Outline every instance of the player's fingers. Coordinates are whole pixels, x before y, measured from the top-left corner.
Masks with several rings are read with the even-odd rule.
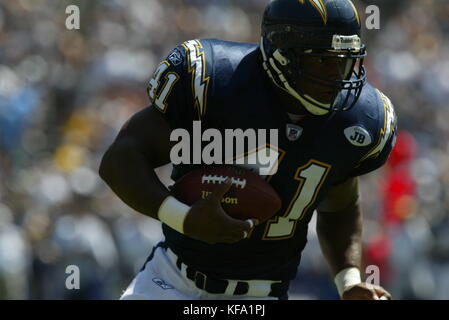
[[[249,219],[245,220],[236,219],[228,215],[225,215],[225,219],[226,223],[224,224],[222,229],[224,237],[229,237],[234,240],[234,242],[247,238],[253,229],[259,222],[257,219]]]
[[[249,229],[249,224],[248,222],[235,219],[233,219],[224,231],[223,229],[223,233],[221,236],[221,240],[224,242],[228,243],[232,243],[240,241],[248,237],[252,229],[250,227]]]
[[[258,225],[259,224],[259,220],[258,219],[254,219],[254,218],[252,219],[247,219],[246,221],[248,224],[250,228],[251,229]]]
[[[233,235],[231,239],[234,241],[232,242],[237,242],[245,239],[248,238],[250,232],[246,231],[240,231],[242,232],[237,232],[233,233]]]
[[[392,295],[387,291],[381,287],[375,287],[374,289],[376,293],[380,300],[390,300],[392,299]]]
[[[367,291],[366,297],[367,295],[368,300],[379,300],[379,297],[374,289],[370,289],[368,293]]]
[[[374,290],[366,287],[357,287],[353,289],[351,293],[352,299],[359,300],[379,300],[379,298]]]
[[[257,219],[252,219],[244,220],[246,221],[236,219],[232,219],[232,222],[230,226],[233,232],[238,233],[236,234],[242,235],[245,231],[248,235],[257,224],[258,223]]]
[[[367,292],[359,293],[357,294],[352,297],[351,300],[380,300],[374,292],[365,291]]]
[[[227,178],[224,182],[219,184],[212,192],[209,197],[209,198],[213,198],[219,201],[221,201],[221,200],[226,193],[228,192],[232,185],[232,180],[229,178]]]

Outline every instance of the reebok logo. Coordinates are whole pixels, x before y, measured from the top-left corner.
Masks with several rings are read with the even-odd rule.
[[[170,285],[168,284],[163,280],[159,278],[153,278],[152,281],[157,285],[163,289],[166,290],[171,289],[175,289]]]

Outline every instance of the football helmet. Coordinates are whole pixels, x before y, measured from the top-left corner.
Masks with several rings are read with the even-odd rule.
[[[366,52],[366,47],[361,40],[361,21],[356,8],[350,0],[274,0],[267,7],[264,14],[262,24],[262,34],[260,47],[265,71],[275,85],[299,101],[308,112],[314,115],[326,115],[333,111],[343,111],[351,109],[356,103],[359,98],[366,80],[366,74],[363,62]]]

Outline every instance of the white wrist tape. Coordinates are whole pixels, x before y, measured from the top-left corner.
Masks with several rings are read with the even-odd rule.
[[[158,216],[159,220],[167,225],[173,229],[181,233],[184,233],[184,221],[190,208],[189,206],[181,202],[172,196],[168,196],[162,203],[158,211]]]
[[[354,267],[350,267],[352,268],[347,268],[342,270],[335,276],[334,281],[337,287],[340,296],[341,298],[345,289],[351,286],[361,283],[361,277],[359,269]]]

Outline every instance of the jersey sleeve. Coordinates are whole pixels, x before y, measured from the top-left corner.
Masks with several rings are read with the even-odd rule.
[[[394,108],[389,98],[379,91],[378,90],[383,111],[380,118],[377,142],[371,150],[361,158],[361,159],[350,175],[352,177],[360,176],[376,170],[384,165],[387,161],[391,152],[394,147],[396,142],[397,126],[397,120]]]
[[[198,120],[195,110],[195,106],[192,95],[189,91],[191,87],[191,76],[189,72],[188,50],[184,45],[180,45],[172,50],[164,61],[159,64],[148,84],[147,91],[148,96],[153,108],[162,113],[164,117],[172,128],[176,128],[185,127],[189,125],[192,126],[192,121]]]

